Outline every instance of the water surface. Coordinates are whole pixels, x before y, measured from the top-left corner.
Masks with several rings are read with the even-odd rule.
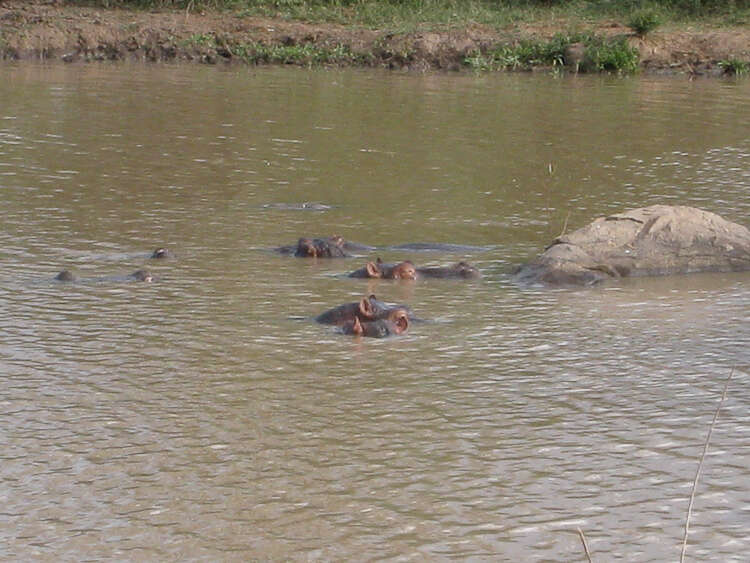
[[[657,203],[696,205],[746,225],[750,214],[750,82],[645,78],[385,74],[376,72],[93,65],[5,66],[0,87],[0,258],[0,369],[4,375],[0,421],[0,555],[5,559],[400,560],[577,560],[584,556],[576,530],[583,529],[596,560],[676,561],[695,471],[726,378],[735,367],[697,491],[688,554],[697,560],[742,561],[750,548],[750,461],[747,387],[750,367],[750,279],[744,273],[629,280],[583,291],[519,288],[510,280],[511,269],[539,252],[555,236],[607,213]],[[407,304],[429,322],[414,324],[404,337],[375,341],[349,338],[310,321],[322,310],[369,295]],[[428,265],[468,260],[484,272],[481,281],[369,282],[343,276],[376,256]],[[353,259],[304,261],[268,251],[303,236],[336,234],[382,248]],[[423,240],[481,247],[464,253],[411,253],[383,248]],[[123,277],[145,266],[160,278],[152,284],[129,282]],[[156,246],[168,246],[177,256],[164,262],[147,259]],[[69,285],[51,280],[64,267],[83,280]],[[295,209],[303,202],[322,202],[328,209]]]

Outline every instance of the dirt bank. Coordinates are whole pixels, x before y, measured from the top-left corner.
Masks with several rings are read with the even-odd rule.
[[[627,28],[615,22],[607,21],[589,24],[567,21],[556,22],[552,25],[517,25],[513,29],[499,30],[479,25],[456,29],[400,34],[326,24],[310,24],[243,16],[230,13],[198,13],[173,10],[143,11],[67,6],[58,1],[0,0],[0,57],[7,59],[61,59],[67,62],[107,60],[179,61],[215,64],[272,62],[296,64],[349,64],[413,70],[457,70],[465,67],[464,58],[473,53],[484,53],[498,45],[511,44],[525,38],[541,40],[572,29],[591,31],[607,36],[622,35],[640,52],[642,71],[715,75],[722,74],[718,62],[732,58],[750,61],[750,28],[692,29],[660,29],[643,39],[631,36]]]

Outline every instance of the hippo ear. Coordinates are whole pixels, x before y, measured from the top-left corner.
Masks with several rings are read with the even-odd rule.
[[[396,334],[400,334],[406,332],[409,324],[408,317],[404,312],[400,312],[394,321],[394,325]]]
[[[373,278],[380,278],[382,275],[381,271],[379,267],[379,263],[377,264],[371,261],[367,263],[365,268],[367,273],[368,277]]]
[[[366,298],[361,299],[359,306],[359,311],[361,315],[365,318],[373,318],[374,314],[373,307],[370,301],[371,298],[374,298],[374,295]]]

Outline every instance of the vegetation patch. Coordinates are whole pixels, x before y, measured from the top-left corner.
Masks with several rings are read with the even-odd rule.
[[[330,48],[325,48],[310,44],[294,45],[266,45],[254,42],[234,46],[232,51],[234,55],[248,63],[255,64],[291,64],[303,66],[339,65],[366,64],[368,57],[354,53],[345,45],[336,45]]]
[[[732,75],[746,75],[750,70],[750,61],[747,61],[734,58],[719,61],[719,66],[725,74]]]
[[[638,50],[629,46],[625,37],[609,39],[598,34],[558,34],[548,41],[523,40],[511,45],[500,45],[484,53],[477,52],[465,58],[465,64],[476,70],[485,71],[508,69],[516,69],[529,70],[535,67],[546,66],[560,69],[566,64],[581,72],[599,72],[630,73],[637,71],[640,56]],[[578,47],[581,56],[571,62],[570,49]]]
[[[661,25],[662,21],[660,13],[656,10],[652,8],[645,8],[632,13],[628,20],[627,25],[632,30],[638,35],[642,37],[654,30]]]
[[[83,3],[110,8],[115,6],[148,9],[176,8],[183,11],[224,10],[250,16],[259,16],[299,21],[362,25],[374,28],[388,27],[397,32],[405,32],[426,26],[452,26],[476,23],[500,27],[547,18],[566,19],[616,18],[623,22],[634,13],[658,10],[659,14],[669,21],[691,21],[713,19],[714,23],[734,25],[749,21],[750,13],[750,0],[91,0],[85,1],[67,0],[72,3]]]
[[[192,47],[203,53],[203,59],[207,62],[214,62],[213,54],[226,59],[236,58],[248,64],[286,64],[304,66],[343,65],[364,65],[371,62],[368,55],[354,53],[348,46],[341,44],[336,44],[332,46],[323,46],[310,43],[292,44],[267,44],[255,41],[243,42],[238,42],[210,33],[194,34],[183,42],[182,47]]]
[[[0,57],[19,59],[58,58],[70,63],[93,60],[186,61],[210,63],[291,64],[305,66],[374,66],[406,70],[520,70],[543,67],[584,72],[630,73],[636,70],[716,76],[726,73],[744,74],[750,55],[750,27],[716,28],[719,21],[750,22],[750,0],[715,1],[649,0],[58,0],[0,0]],[[648,36],[663,17],[666,25],[660,33]],[[689,27],[674,22],[682,18],[694,18]]]

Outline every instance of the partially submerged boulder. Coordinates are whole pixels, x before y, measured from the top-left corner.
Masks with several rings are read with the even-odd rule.
[[[587,226],[558,238],[538,257],[518,270],[515,278],[522,283],[557,285],[592,285],[609,279],[630,276],[651,276],[706,272],[724,272],[750,270],[750,230],[743,226],[726,220],[716,214],[695,208],[683,206],[654,205],[600,218]]]

